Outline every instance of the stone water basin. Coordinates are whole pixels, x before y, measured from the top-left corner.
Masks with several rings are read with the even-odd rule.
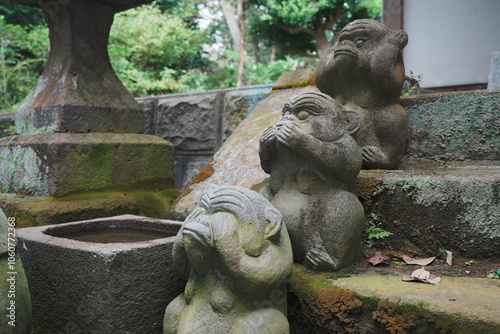
[[[33,325],[35,334],[66,333],[114,333],[161,333],[164,310],[171,300],[183,291],[184,281],[172,268],[172,248],[175,236],[183,223],[173,221],[128,215],[114,217],[28,228],[18,230],[19,250],[25,269],[31,293],[33,308]]]

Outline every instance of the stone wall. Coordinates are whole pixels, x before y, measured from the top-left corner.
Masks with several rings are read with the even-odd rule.
[[[175,183],[177,188],[182,189],[191,181],[219,149],[223,142],[236,128],[239,124],[265,95],[271,91],[272,85],[257,85],[236,89],[234,88],[219,90],[181,94],[175,94],[136,99],[144,108],[146,118],[145,125],[145,134],[150,134],[158,136],[173,143],[175,147]]]

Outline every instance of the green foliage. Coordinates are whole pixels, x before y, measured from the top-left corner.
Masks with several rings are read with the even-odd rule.
[[[305,0],[258,0],[254,10],[256,11],[251,22],[251,34],[255,39],[264,38],[272,44],[279,45],[293,53],[301,53],[300,50],[314,54],[318,47],[321,39],[325,38],[328,43],[333,43],[334,36],[348,23],[359,18],[380,19],[382,11],[382,0],[319,0],[315,1]],[[300,38],[291,38],[295,34],[300,34]]]
[[[15,125],[11,125],[4,130],[1,130],[0,128],[0,138],[11,136],[15,135],[16,133],[16,129]]]
[[[8,24],[2,16],[0,16],[0,111],[14,111],[18,105],[29,92],[42,72],[45,61],[48,55],[48,31],[46,27],[41,25],[25,27],[18,25]]]
[[[28,27],[34,25],[43,25],[44,21],[41,9],[17,4],[17,3],[12,0],[0,0],[0,16],[4,16],[7,23],[12,24],[26,26]]]
[[[500,279],[500,269],[499,269],[495,271],[494,270],[490,272],[487,276],[488,278],[495,279]]]
[[[375,227],[371,226],[373,227],[368,227],[366,230],[368,240],[375,239],[381,239],[394,234],[377,227]]]
[[[124,84],[133,94],[142,96],[155,95],[194,90],[204,75],[198,70],[210,62],[204,57],[202,47],[206,39],[202,31],[188,27],[182,19],[162,11],[154,5],[148,5],[126,11],[115,16],[115,20],[111,31],[109,43],[109,51],[112,64],[119,77]]]

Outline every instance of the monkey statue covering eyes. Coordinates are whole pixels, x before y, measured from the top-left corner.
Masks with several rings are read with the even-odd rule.
[[[188,216],[176,239],[173,249],[173,257],[175,268],[186,276],[187,282],[184,293],[180,295],[166,307],[163,326],[163,334],[204,334],[208,333],[227,334],[289,334],[289,326],[286,314],[286,281],[291,271],[293,259],[289,236],[279,211],[265,198],[257,192],[242,187],[230,186],[221,186],[204,194],[198,205]]]
[[[281,212],[292,242],[294,261],[303,264],[310,269],[322,271],[337,270],[354,261],[359,254],[362,234],[365,224],[363,208],[357,197],[356,188],[356,179],[362,164],[361,150],[352,135],[360,128],[359,112],[346,110],[328,95],[317,92],[309,92],[294,96],[286,102],[279,120],[265,131],[260,140],[260,156],[262,169],[270,175],[269,184],[271,203]]]
[[[408,41],[408,35],[403,31],[393,31],[378,21],[362,19],[354,21],[345,26],[340,33],[337,44],[330,49],[326,57],[319,62],[316,71],[316,84],[320,91],[329,95],[339,102],[348,110],[358,110],[361,114],[361,126],[357,136],[357,141],[362,148],[363,160],[363,169],[397,169],[406,150],[408,130],[408,119],[407,114],[403,107],[399,104],[401,91],[404,80],[404,67],[401,51],[406,45]]]

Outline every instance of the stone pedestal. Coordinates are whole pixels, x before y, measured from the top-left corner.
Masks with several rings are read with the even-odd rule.
[[[158,216],[169,207],[174,186],[173,165],[173,144],[154,136],[144,135],[144,111],[119,80],[111,66],[107,50],[108,37],[115,13],[147,3],[150,0],[50,0],[46,1],[30,0],[17,0],[22,4],[42,8],[48,25],[51,48],[49,58],[43,73],[16,113],[16,130],[21,136],[8,137],[0,140],[0,193],[0,203],[8,215],[18,218],[19,227],[79,220],[128,213]]]
[[[46,132],[113,132],[143,133],[144,125],[142,109],[118,79],[110,63],[107,48],[109,34],[115,12],[148,3],[144,0],[123,1],[68,0],[55,1],[18,0],[19,3],[42,8],[49,28],[50,35],[50,52],[48,61],[41,76],[35,86],[21,105],[16,114],[17,132],[21,134],[32,134]]]

